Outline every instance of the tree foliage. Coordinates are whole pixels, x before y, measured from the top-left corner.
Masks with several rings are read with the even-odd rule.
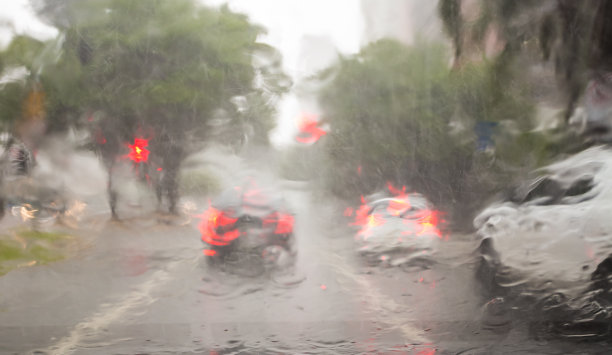
[[[22,128],[36,121],[47,130],[64,130],[71,124],[76,123],[76,112],[82,103],[79,86],[79,71],[76,65],[65,60],[57,60],[60,55],[60,41],[57,39],[44,42],[24,35],[19,35],[14,37],[7,48],[0,52],[0,75],[4,79],[0,87],[0,129],[22,136],[21,138],[30,141],[31,148],[35,148],[40,142],[40,132],[34,137],[26,137],[32,133]]]
[[[226,7],[218,9],[201,6],[190,0],[157,0],[149,1],[119,0],[67,1],[42,0],[37,2],[40,15],[61,31],[58,39],[44,43],[26,36],[16,36],[8,48],[0,53],[0,73],[19,66],[27,72],[26,78],[5,90],[9,94],[19,87],[26,93],[35,82],[45,92],[49,123],[61,130],[69,124],[78,124],[77,118],[84,113],[98,111],[115,120],[131,135],[137,127],[155,128],[156,134],[180,138],[189,130],[188,138],[206,138],[206,124],[213,111],[222,109],[233,121],[250,125],[261,141],[266,141],[268,131],[272,128],[275,100],[289,88],[290,81],[282,71],[280,55],[275,49],[257,41],[265,30],[249,21],[245,15],[234,13]],[[8,100],[19,101],[22,95],[2,95]],[[5,121],[15,117],[10,110],[3,110]],[[11,105],[11,109],[18,111],[18,105]]]
[[[482,0],[477,2],[476,14],[467,14],[462,12],[462,6],[465,2],[461,0],[441,0],[439,4],[439,13],[443,21],[445,29],[454,42],[456,60],[465,54],[467,44],[483,43],[488,32],[492,28],[498,29],[499,39],[503,44],[503,54],[498,59],[506,64],[512,62],[517,56],[532,55],[538,50],[540,56],[533,61],[551,61],[555,68],[557,78],[565,97],[566,105],[566,119],[570,117],[591,75],[595,72],[612,69],[612,27],[607,20],[612,14],[612,3],[605,0],[526,0],[522,1],[506,0]],[[475,15],[475,20],[465,19]],[[506,85],[505,81],[500,81],[500,85]]]
[[[318,97],[331,130],[324,140],[323,152],[327,186],[336,194],[346,198],[353,198],[383,189],[388,180],[397,185],[408,185],[411,189],[425,194],[437,204],[453,214],[456,222],[465,223],[484,200],[507,186],[519,174],[530,170],[549,159],[553,143],[532,132],[534,107],[529,88],[517,81],[501,91],[496,81],[503,75],[513,76],[516,68],[510,65],[501,72],[496,61],[484,61],[463,66],[460,70],[450,70],[448,49],[444,45],[420,43],[408,48],[397,41],[386,39],[364,47],[358,55],[343,58],[336,64],[324,71],[320,78],[325,86]],[[504,128],[492,133],[493,150],[489,152],[479,150],[475,126],[480,122],[490,122]]]
[[[407,47],[393,40],[381,40],[365,48],[356,56],[342,59],[325,73],[327,84],[320,94],[320,101],[331,130],[326,139],[325,153],[329,170],[328,182],[334,192],[349,198],[351,194],[369,193],[383,186],[388,181],[399,183],[409,182],[413,188],[426,190],[431,193],[438,188],[448,191],[449,178],[431,179],[433,170],[437,170],[438,176],[461,171],[470,151],[459,143],[459,139],[451,138],[448,126],[453,116],[455,99],[447,83],[449,79],[444,48],[440,46],[427,46]]]
[[[24,36],[17,36],[12,41],[7,48],[0,53],[0,74],[3,76],[13,74],[17,74],[18,78],[4,78],[5,82],[1,84],[0,107],[0,122],[4,129],[11,129],[16,122],[23,116],[23,104],[26,99],[29,92],[33,88],[35,75],[39,70],[38,58],[44,46],[42,42],[32,38]],[[21,73],[13,72],[21,69]]]
[[[28,73],[27,80],[4,86],[0,93],[0,97],[12,110],[3,110],[0,119],[7,121],[18,117],[19,105],[35,86],[44,94],[47,122],[51,128],[64,129],[69,126],[79,125],[92,128],[92,140],[109,169],[125,152],[126,144],[139,137],[148,139],[152,158],[163,173],[166,189],[176,190],[178,170],[183,159],[210,139],[208,124],[217,111],[228,117],[231,129],[249,132],[265,144],[269,130],[273,127],[274,108],[277,98],[289,89],[290,81],[282,71],[280,56],[274,48],[259,42],[259,38],[265,31],[242,14],[231,12],[228,7],[215,8],[205,7],[192,0],[111,0],[71,1],[40,0],[37,7],[44,18],[61,31],[58,40],[43,44],[25,37],[16,37],[8,49],[0,55],[2,68],[12,65],[24,66]],[[176,201],[176,196],[171,196],[171,207]]]
[[[258,67],[254,65],[254,56],[273,58],[274,50],[256,41],[264,29],[249,22],[246,16],[234,13],[225,7],[218,10],[198,6],[192,1],[99,1],[92,3],[75,3],[71,12],[85,15],[74,20],[65,30],[67,55],[79,59],[87,88],[90,109],[102,110],[106,115],[119,118],[126,131],[131,132],[142,126],[153,127],[156,136],[179,141],[183,145],[188,132],[196,129],[201,138],[205,124],[215,109],[231,107],[233,98],[251,95],[275,95],[283,92],[284,87],[273,90],[269,87],[256,86],[255,80],[262,75],[270,82],[271,77],[263,74],[264,70],[272,71],[282,79],[279,62],[270,60]]]

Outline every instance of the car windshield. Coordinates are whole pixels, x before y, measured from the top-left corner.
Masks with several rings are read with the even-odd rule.
[[[612,0],[70,0],[3,0],[0,12],[0,354],[608,354],[612,343]]]

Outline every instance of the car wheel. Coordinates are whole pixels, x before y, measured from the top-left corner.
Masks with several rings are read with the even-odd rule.
[[[479,253],[475,275],[477,280],[479,281],[482,287],[482,295],[486,300],[496,297],[505,296],[507,293],[507,289],[499,285],[497,276],[500,267],[498,254],[494,249],[493,244],[491,239],[487,238],[483,239],[478,249]]]

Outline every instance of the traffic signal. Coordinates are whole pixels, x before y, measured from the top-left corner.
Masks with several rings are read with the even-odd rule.
[[[148,144],[148,140],[143,138],[135,138],[134,144],[128,144],[130,151],[128,155],[128,158],[137,163],[144,162],[148,162],[149,152],[148,148],[147,150]]]

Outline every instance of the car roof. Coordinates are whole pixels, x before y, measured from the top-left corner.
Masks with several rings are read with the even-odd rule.
[[[386,206],[390,203],[399,199],[403,199],[407,198],[410,205],[412,209],[425,209],[429,207],[429,203],[422,195],[414,193],[409,195],[405,197],[388,197],[376,200],[368,204],[374,209],[380,206]]]
[[[283,198],[273,190],[256,188],[256,194],[249,198],[248,193],[249,189],[245,189],[241,187],[234,187],[223,191],[212,201],[212,205],[217,208],[224,209],[232,208],[238,211],[245,207],[258,208],[262,209],[277,210],[285,210],[285,204]]]

